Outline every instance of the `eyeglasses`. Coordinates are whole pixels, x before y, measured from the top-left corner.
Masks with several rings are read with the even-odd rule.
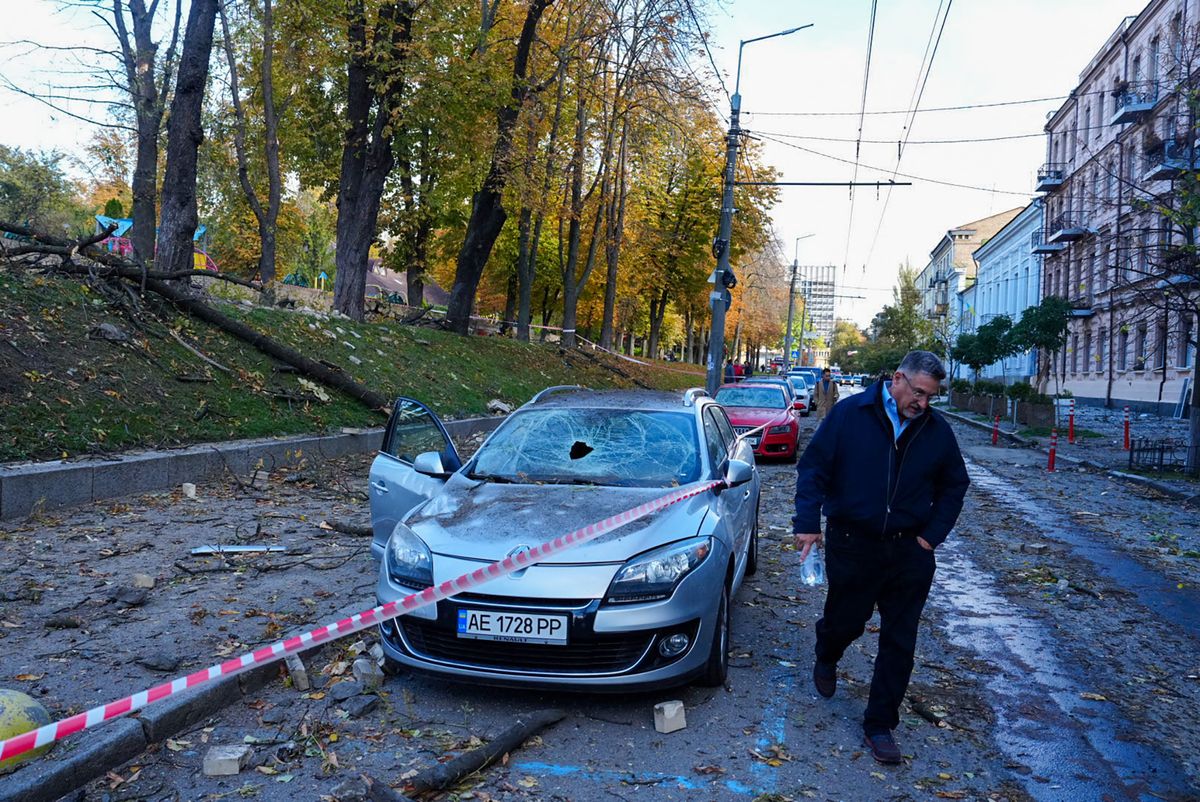
[[[919,401],[928,401],[930,397],[930,393],[914,386],[908,376],[903,373],[898,373],[898,375],[904,378],[916,400]]]

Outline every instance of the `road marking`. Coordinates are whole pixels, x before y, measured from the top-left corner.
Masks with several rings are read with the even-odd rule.
[[[713,783],[700,781],[686,776],[654,772],[625,772],[613,770],[591,769],[579,766],[564,765],[530,761],[522,761],[511,764],[513,769],[535,775],[561,777],[575,777],[598,783],[643,785],[650,784],[660,784],[692,791],[700,791],[711,790]],[[717,781],[735,794],[750,796],[756,796],[763,792],[731,778]]]

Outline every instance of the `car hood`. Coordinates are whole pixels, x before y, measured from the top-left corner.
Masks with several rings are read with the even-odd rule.
[[[474,481],[457,472],[449,479],[442,492],[418,509],[406,522],[435,554],[486,561],[500,561],[518,548],[535,546],[670,493],[670,488],[632,488],[567,485],[526,485]],[[696,535],[707,511],[710,497],[706,493],[677,504],[551,557],[545,564],[584,563],[619,563],[654,547]]]
[[[739,407],[724,407],[732,424],[736,426],[760,426],[766,424],[777,424],[790,423],[791,417],[786,410],[767,408]]]

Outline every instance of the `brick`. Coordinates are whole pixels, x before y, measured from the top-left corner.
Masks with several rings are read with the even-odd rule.
[[[661,733],[669,733],[686,728],[685,708],[682,701],[672,700],[656,704],[654,708],[654,717],[655,729]]]
[[[218,745],[210,748],[204,758],[202,771],[207,776],[228,776],[237,774],[248,765],[252,754],[252,749],[246,745]]]

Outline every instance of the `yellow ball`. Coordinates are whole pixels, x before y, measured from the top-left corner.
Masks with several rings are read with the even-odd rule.
[[[15,690],[0,689],[0,740],[7,739],[51,723],[50,716],[42,705],[26,694]],[[15,770],[19,764],[33,759],[47,752],[53,744],[47,744],[42,747],[12,758],[0,762],[0,776]]]

